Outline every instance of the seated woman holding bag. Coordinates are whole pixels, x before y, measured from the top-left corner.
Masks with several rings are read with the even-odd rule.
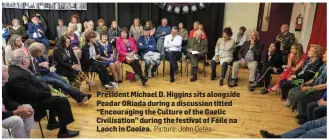
[[[117,84],[113,82],[109,81],[111,80],[106,67],[104,63],[100,61],[106,60],[105,58],[101,56],[101,53],[99,47],[96,43],[96,39],[97,35],[94,31],[87,31],[85,34],[86,43],[82,49],[82,54],[81,61],[82,71],[87,72],[97,72],[99,76],[99,78],[102,84],[105,88],[107,90],[111,88],[117,88]]]
[[[81,67],[78,63],[78,61],[71,47],[70,46],[70,38],[66,36],[61,36],[63,37],[60,37],[53,52],[53,56],[54,58],[53,62],[55,62],[56,73],[63,76],[67,77],[71,85],[74,89],[79,90],[81,85],[82,81],[86,80],[87,84],[91,86],[93,86],[96,84],[92,81],[87,79],[87,76],[81,71]]]
[[[134,71],[141,79],[143,85],[144,87],[147,81],[148,81],[148,79],[145,75],[144,77],[142,71],[140,64],[139,63],[139,58],[137,54],[137,48],[133,39],[129,37],[128,36],[128,32],[127,28],[122,28],[120,37],[116,42],[116,47],[119,55],[118,57],[118,61],[123,62],[128,64],[132,67]]]
[[[115,48],[109,43],[108,38],[108,33],[106,32],[102,32],[100,36],[101,37],[99,41],[98,42],[102,58],[105,65],[105,66],[110,68],[110,71],[112,75],[115,82],[118,83],[122,83],[122,77],[121,64],[116,60],[117,52]]]

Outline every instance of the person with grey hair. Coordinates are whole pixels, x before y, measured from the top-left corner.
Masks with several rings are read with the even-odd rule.
[[[29,51],[31,55],[31,64],[29,68],[33,73],[48,84],[63,90],[63,91],[67,93],[80,105],[91,98],[91,94],[85,94],[77,90],[74,90],[68,82],[59,75],[55,73],[56,69],[55,67],[50,67],[49,69],[49,64],[42,56],[43,53],[45,49],[44,45],[36,42],[36,43],[31,44],[30,48],[29,46]]]
[[[97,36],[96,38],[98,42],[99,38],[100,40],[100,36],[99,33],[94,30],[94,22],[91,20],[89,20],[86,25],[88,27],[84,30],[86,31],[82,33],[82,37],[85,42],[85,36],[86,32],[91,31],[95,32]]]
[[[34,115],[34,121],[40,121],[46,114],[46,110],[49,110],[49,117],[47,127],[50,131],[59,127],[59,131],[57,137],[60,138],[67,138],[74,137],[79,135],[79,131],[74,131],[68,130],[66,126],[74,121],[74,120],[69,101],[65,97],[61,97],[56,94],[51,93],[50,87],[47,83],[42,80],[38,79],[28,68],[30,65],[30,55],[26,50],[22,49],[18,49],[13,51],[12,63],[9,67],[9,74],[10,76],[8,80],[8,90],[13,93],[8,95],[19,104],[30,104],[33,108],[35,110]],[[57,122],[55,113],[57,114],[59,121]]]
[[[249,83],[248,87],[249,91],[253,91],[255,89],[251,87],[254,83],[256,79],[256,75],[258,66],[259,63],[260,65],[261,55],[261,50],[263,46],[264,45],[260,44],[259,37],[259,33],[256,31],[252,31],[250,35],[251,35],[251,37],[249,41],[247,41],[244,43],[239,51],[238,56],[239,54],[239,60],[233,63],[232,74],[231,79],[228,84],[229,87],[233,87],[237,86],[237,84],[239,68],[246,68],[246,67],[250,70],[249,79]]]
[[[13,100],[8,96],[8,92],[6,84],[8,81],[8,68],[6,65],[2,65],[2,117],[2,128],[8,129],[12,130],[10,131],[11,133],[13,138],[30,138],[31,130],[34,129],[34,119],[33,115],[34,111],[31,106],[32,105],[26,104],[20,104]]]
[[[161,25],[158,26],[156,32],[155,37],[157,41],[157,51],[160,52],[161,58],[163,58],[165,54],[165,51],[163,45],[164,45],[164,41],[165,37],[171,33],[171,28],[168,24],[168,22],[166,18],[163,18],[161,21]]]
[[[9,31],[9,35],[12,36],[13,34],[17,34],[23,37],[24,38],[28,37],[27,36],[27,33],[24,26],[21,26],[19,20],[17,19],[13,19],[12,23],[12,27],[10,27]]]
[[[181,51],[182,49],[181,45],[182,43],[182,38],[179,34],[178,36],[178,27],[176,26],[175,25],[172,29],[171,34],[165,36],[164,43],[164,47],[166,51],[166,57],[169,59],[170,63],[170,82],[173,83],[174,81],[174,72],[175,74],[178,70],[178,68],[177,61],[179,61],[181,59],[182,55]]]

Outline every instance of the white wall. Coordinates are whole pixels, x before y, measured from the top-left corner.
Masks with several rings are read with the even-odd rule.
[[[256,29],[258,16],[259,10],[259,3],[225,3],[225,9],[224,22],[223,26],[224,28],[229,26],[230,27],[232,28],[233,33],[237,33],[238,32],[240,27],[243,26],[245,26],[247,30],[246,29],[246,34],[247,32],[249,37],[249,32],[254,30]]]
[[[311,3],[313,4],[307,3],[304,4],[300,3],[296,3],[293,5],[292,18],[291,16],[290,28],[290,32],[295,34],[297,41],[297,42],[302,44],[304,48],[304,52],[307,48],[307,47],[310,37],[312,30],[313,24],[316,8],[316,3]],[[296,18],[300,13],[303,18],[303,22],[302,31],[295,31],[295,28]]]

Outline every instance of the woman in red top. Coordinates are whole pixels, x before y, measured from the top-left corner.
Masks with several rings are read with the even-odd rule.
[[[269,89],[270,92],[277,91],[279,88],[280,90],[280,84],[279,84],[281,80],[287,79],[303,66],[305,61],[306,61],[307,57],[307,55],[304,55],[303,51],[303,47],[300,43],[296,43],[292,45],[291,48],[290,52],[288,56],[288,61],[287,65],[282,66],[284,69],[280,77],[280,79],[276,84],[276,85]]]
[[[134,39],[128,36],[128,29],[124,27],[123,29],[122,27],[120,38],[118,38],[116,42],[116,46],[118,53],[118,61],[121,62],[129,64],[133,69],[136,74],[141,78],[141,81],[143,85],[144,86],[148,80],[149,79],[145,76],[143,76],[142,70],[140,65],[139,62],[138,52]]]

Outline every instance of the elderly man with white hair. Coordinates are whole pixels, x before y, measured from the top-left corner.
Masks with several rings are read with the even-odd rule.
[[[13,138],[30,138],[31,130],[34,129],[34,116],[33,118],[34,111],[31,106],[32,105],[26,104],[22,105],[11,99],[8,95],[8,93],[11,94],[11,92],[7,90],[7,88],[6,84],[8,81],[8,68],[6,65],[2,65],[2,117],[2,127],[6,129],[10,129]],[[4,138],[4,134],[3,132],[3,136]],[[2,131],[4,132],[8,131],[6,130],[7,131]]]
[[[49,118],[47,128],[51,130],[59,128],[59,131],[57,137],[60,138],[67,138],[74,137],[79,135],[79,131],[72,131],[68,130],[66,126],[74,121],[74,120],[69,101],[65,97],[61,97],[56,94],[51,93],[49,85],[43,81],[37,78],[28,68],[30,64],[30,56],[28,52],[24,49],[17,49],[13,51],[11,66],[10,64],[9,69],[9,74],[10,76],[8,80],[8,91],[12,91],[10,92],[13,93],[8,95],[19,104],[30,104],[35,111],[34,116],[35,121],[40,121],[46,114],[46,109],[53,113],[49,113]],[[58,117],[58,123],[56,120],[56,113]]]
[[[256,77],[257,67],[258,69],[258,64],[260,64],[261,55],[261,51],[262,45],[260,44],[259,37],[259,33],[256,31],[252,31],[250,35],[251,35],[251,37],[249,41],[247,41],[244,43],[239,51],[238,56],[239,60],[233,63],[232,75],[231,80],[228,84],[229,87],[233,87],[237,86],[237,84],[239,68],[246,68],[246,67],[250,70],[249,77],[249,82],[248,89],[253,92],[253,88],[251,88],[251,85],[253,85],[255,81]]]
[[[171,28],[168,24],[168,22],[166,18],[163,18],[161,21],[161,25],[158,26],[156,32],[155,37],[157,41],[157,51],[160,52],[161,58],[163,58],[165,54],[165,50],[163,46],[164,46],[164,41],[165,37],[171,33]]]
[[[187,42],[186,50],[188,53],[188,55],[192,62],[192,78],[189,80],[192,82],[196,81],[197,80],[198,66],[198,60],[202,60],[208,52],[208,41],[203,39],[202,36],[202,31],[196,31],[195,33],[195,37],[191,38],[188,39],[188,44]]]

